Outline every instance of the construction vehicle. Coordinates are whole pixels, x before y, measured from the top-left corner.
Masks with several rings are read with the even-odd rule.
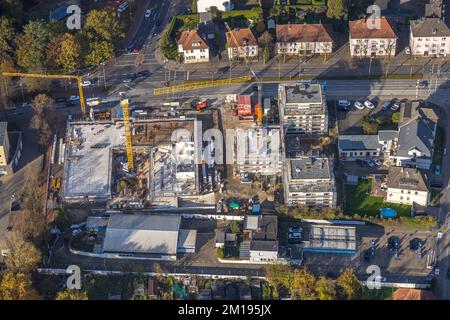
[[[120,98],[120,103],[122,107],[123,112],[124,126],[125,132],[126,148],[126,152],[128,164],[128,169],[130,173],[134,171],[134,163],[132,147],[131,132],[130,118],[129,111],[129,101],[125,94],[126,93],[121,93]]]
[[[25,77],[38,78],[61,79],[75,79],[77,80],[79,95],[82,114],[84,117],[86,114],[86,109],[83,91],[82,87],[83,89],[82,82],[83,84],[82,76],[70,75],[60,75],[38,74],[28,73],[12,72],[4,72],[3,71],[2,76],[14,77]]]

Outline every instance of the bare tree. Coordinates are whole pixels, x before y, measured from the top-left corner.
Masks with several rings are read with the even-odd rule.
[[[7,270],[15,273],[20,272],[28,273],[36,267],[40,261],[41,257],[40,251],[30,242],[26,240],[20,233],[14,231],[7,234],[4,240],[4,246],[7,250],[6,258],[4,256],[4,260]]]

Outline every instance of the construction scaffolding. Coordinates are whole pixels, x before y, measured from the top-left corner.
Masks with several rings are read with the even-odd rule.
[[[192,90],[210,87],[213,86],[219,86],[234,83],[252,82],[253,78],[249,76],[244,76],[242,77],[230,78],[226,79],[207,81],[199,81],[180,84],[182,85],[177,85],[159,88],[154,89],[154,95],[161,95]]]
[[[129,103],[128,99],[121,99],[121,104],[123,112],[124,126],[125,131],[126,149],[127,158],[128,164],[128,168],[130,173],[134,171],[133,151],[132,149],[131,130],[129,112]]]

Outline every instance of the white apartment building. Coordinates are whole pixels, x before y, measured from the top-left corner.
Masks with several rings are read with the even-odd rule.
[[[223,11],[229,11],[233,10],[234,6],[231,0],[197,0],[197,12],[200,13],[205,12],[209,12],[211,7],[216,7],[218,10]]]
[[[256,37],[253,34],[250,28],[245,28],[241,29],[235,29],[231,31],[226,33],[227,47],[228,55],[230,60],[241,58],[257,58],[258,54],[258,45]]]
[[[289,24],[287,25],[276,25],[276,37],[277,41],[276,46],[277,54],[296,55],[329,54],[333,52],[333,40],[328,27],[321,24]]]
[[[392,27],[385,17],[382,17],[378,19],[363,19],[349,22],[350,34],[349,42],[350,46],[350,52],[351,56],[362,57],[393,56],[395,57],[397,40],[397,36]]]
[[[328,114],[326,100],[323,91],[322,85],[318,83],[306,82],[301,82],[294,84],[279,84],[279,104],[280,122],[285,133],[295,133],[312,136],[319,136],[328,134]]]
[[[429,189],[428,191],[426,176],[418,169],[398,167],[390,166],[387,178],[387,195],[386,200],[387,202],[411,205],[415,204],[426,207],[429,200]]]
[[[410,41],[411,54],[419,56],[445,56],[450,53],[450,30],[444,21],[438,18],[424,18],[416,20],[410,21]]]
[[[310,156],[288,160],[284,174],[284,184],[286,205],[292,207],[302,205],[319,208],[336,206],[336,189],[332,163],[330,159]]]
[[[180,54],[183,58],[185,63],[190,63],[209,62],[209,48],[207,44],[201,37],[196,30],[184,30],[178,40],[178,50]]]

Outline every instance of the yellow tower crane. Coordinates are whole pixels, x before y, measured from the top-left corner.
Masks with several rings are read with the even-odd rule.
[[[23,77],[40,78],[61,79],[76,79],[78,87],[81,107],[82,114],[83,116],[86,114],[86,110],[83,91],[82,88],[82,76],[70,75],[60,75],[38,74],[31,73],[9,72],[4,72],[3,71],[2,76],[15,77]]]
[[[124,123],[125,134],[126,144],[126,151],[128,164],[128,168],[130,173],[134,171],[134,164],[132,148],[131,131],[130,119],[129,114],[129,101],[125,96],[121,96],[121,101],[120,103],[122,107]]]

